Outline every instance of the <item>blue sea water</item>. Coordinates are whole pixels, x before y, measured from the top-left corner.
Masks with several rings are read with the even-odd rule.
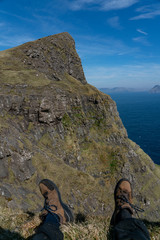
[[[114,101],[116,102],[119,113],[123,123],[128,133],[128,137],[139,145],[152,159],[155,163],[160,165],[160,94],[151,94],[147,92],[140,92],[136,93],[115,93],[109,94]]]

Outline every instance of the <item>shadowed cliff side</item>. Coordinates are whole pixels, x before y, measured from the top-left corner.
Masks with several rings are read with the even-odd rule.
[[[132,182],[134,189],[135,203],[145,209],[144,218],[153,221],[160,221],[160,167],[155,165],[149,157],[134,143],[128,139],[126,131],[119,117],[115,103],[108,95],[104,94],[86,82],[81,63],[75,49],[74,41],[68,33],[62,33],[37,40],[6,51],[0,52],[0,133],[0,202],[2,206],[25,211],[38,211],[44,203],[36,184],[43,178],[50,178],[57,184],[62,194],[62,197],[76,213],[80,212],[86,215],[110,216],[114,208],[113,197],[113,192],[116,181],[122,177],[127,177]]]

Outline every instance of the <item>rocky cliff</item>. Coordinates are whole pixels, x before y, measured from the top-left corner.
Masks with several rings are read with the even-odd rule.
[[[27,211],[38,211],[42,205],[43,201],[36,183],[43,178],[51,178],[58,186],[63,198],[76,213],[80,212],[86,215],[99,215],[110,216],[114,207],[113,192],[116,181],[122,177],[128,177],[134,186],[135,203],[144,208],[146,212],[142,217],[155,221],[160,220],[160,167],[155,165],[149,157],[135,143],[128,139],[126,131],[119,117],[115,102],[108,96],[87,83],[83,71],[80,60],[76,52],[74,40],[68,33],[62,33],[27,43],[15,48],[0,52],[0,178],[0,204],[5,207]]]

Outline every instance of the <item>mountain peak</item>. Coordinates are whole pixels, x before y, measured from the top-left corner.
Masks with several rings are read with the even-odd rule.
[[[82,66],[81,61],[76,51],[75,47],[75,43],[73,39],[69,33],[66,32],[54,35],[46,37],[30,42],[29,42],[17,47],[6,51],[16,58],[17,68],[23,68],[32,69],[44,74],[51,80],[59,80],[63,79],[65,74],[69,74],[70,75],[79,81],[83,84],[87,84],[84,74]]]

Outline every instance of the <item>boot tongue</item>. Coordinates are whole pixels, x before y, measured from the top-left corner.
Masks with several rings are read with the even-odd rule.
[[[122,193],[122,192],[119,194],[117,194],[117,200],[116,198],[117,207],[120,208],[125,204],[127,203],[128,204],[129,203],[128,198],[128,193]]]
[[[121,207],[121,209],[127,209],[133,216],[133,210],[131,206],[127,203],[124,203]]]
[[[121,191],[121,193],[117,195],[117,199],[121,201],[121,202],[128,203],[129,201],[129,193],[124,191]]]
[[[48,198],[49,197],[45,198],[45,203],[46,205],[50,205],[50,202]]]

